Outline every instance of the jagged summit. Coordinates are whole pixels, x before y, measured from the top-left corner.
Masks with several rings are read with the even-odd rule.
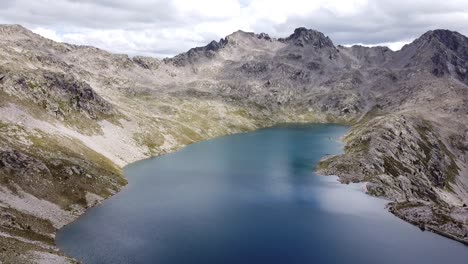
[[[270,41],[273,40],[268,34],[264,33],[257,34],[253,32],[246,32],[241,30],[237,30],[239,31],[234,32],[226,37],[227,40],[237,40],[254,38],[258,39],[262,39]]]
[[[466,69],[468,69],[468,38],[458,32],[447,30],[438,29],[429,31],[424,34],[411,43],[404,46],[395,56],[392,62],[392,66],[397,67],[412,68],[420,70],[422,69],[430,71],[434,75],[438,77],[449,75],[453,76],[464,83],[468,83],[468,73]]]
[[[330,47],[334,47],[334,45],[330,38],[326,36],[321,32],[303,27],[298,27],[300,28],[295,29],[293,34],[288,37],[289,38],[279,39],[279,40],[286,43],[293,43],[294,45],[303,47],[309,45],[311,45],[317,48]]]
[[[18,25],[0,25],[0,166],[0,195],[10,217],[0,210],[0,218],[12,228],[1,231],[13,237],[0,237],[0,248],[4,246],[9,251],[0,251],[0,256],[15,257],[7,263],[26,263],[16,257],[34,250],[56,252],[36,245],[55,236],[56,229],[71,221],[84,210],[119,190],[124,183],[116,168],[137,160],[174,151],[188,144],[211,138],[283,123],[325,122],[354,124],[346,138],[346,151],[343,156],[334,156],[322,162],[319,167],[324,174],[338,175],[343,183],[366,181],[369,193],[393,200],[392,211],[402,218],[426,228],[431,227],[448,236],[468,243],[467,209],[468,197],[468,81],[467,38],[456,32],[441,30],[430,31],[396,53],[385,47],[335,47],[330,39],[318,31],[300,28],[287,38],[275,39],[267,35],[238,31],[225,37],[161,62],[152,58],[123,56],[88,47],[59,43],[40,36]],[[24,247],[12,235],[24,238]],[[40,207],[23,207],[32,201]],[[45,208],[44,214],[37,215],[38,209]]]
[[[265,33],[258,34],[251,32],[247,32],[239,30],[229,35],[224,38],[222,38],[218,41],[212,40],[208,45],[200,47],[193,48],[186,52],[178,55],[172,58],[166,59],[163,61],[166,63],[172,63],[177,66],[184,66],[188,64],[194,63],[203,59],[208,58],[208,59],[212,58],[222,49],[228,46],[236,48],[243,47],[249,49],[257,45],[263,41],[272,42],[275,40]]]
[[[164,63],[172,63],[176,66],[184,66],[188,64],[193,63],[197,61],[201,58],[211,58],[215,56],[216,52],[224,47],[228,43],[227,38],[223,38],[218,41],[211,41],[208,45],[200,47],[193,48],[186,52],[187,53],[182,53],[172,58],[168,58],[164,59]]]
[[[468,38],[461,34],[455,31],[453,31],[442,29],[436,29],[438,30],[433,30],[429,31],[422,35],[419,39],[421,41],[429,41],[434,40],[439,42],[443,44],[448,48],[454,51],[460,49],[458,48],[463,48],[462,42],[468,42]],[[466,48],[464,51],[466,52]]]
[[[445,48],[457,53],[465,59],[468,58],[468,48],[465,43],[468,43],[468,38],[461,34],[455,31],[448,30],[442,29],[428,31],[418,38],[413,42],[409,44],[404,46],[403,49],[412,46],[416,45],[419,49],[438,48]]]
[[[211,41],[207,46],[193,48],[186,52],[178,55],[173,58],[163,60],[167,63],[172,63],[178,66],[184,66],[198,61],[204,58],[213,58],[218,51],[228,46],[236,48],[241,47],[245,49],[254,49],[260,46],[264,47],[270,44],[266,43],[276,43],[283,46],[284,44],[296,47],[313,47],[317,49],[328,48],[336,49],[329,37],[318,31],[301,27],[296,29],[295,29],[293,34],[286,38],[275,39],[264,33],[257,34],[253,32],[247,32],[239,30],[217,41]]]

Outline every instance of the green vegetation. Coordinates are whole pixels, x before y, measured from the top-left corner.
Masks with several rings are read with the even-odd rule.
[[[380,197],[385,196],[385,192],[383,188],[381,187],[377,187],[373,188],[368,188],[367,190],[367,194],[375,197]],[[367,178],[366,181],[368,181]]]
[[[403,164],[401,162],[390,156],[387,156],[383,158],[384,163],[383,166],[385,170],[385,174],[386,173],[395,177],[397,177],[403,173],[411,173],[411,170],[410,170]]]
[[[358,140],[353,141],[351,144],[347,144],[344,149],[346,153],[355,153],[364,154],[368,153],[371,141],[371,139],[370,137],[363,140],[358,139]]]
[[[455,180],[459,172],[459,168],[456,163],[456,158],[453,154],[441,140],[440,138],[435,140],[436,143],[432,143],[429,139],[430,134],[433,133],[433,127],[427,120],[423,120],[423,125],[417,126],[416,129],[420,136],[421,140],[418,141],[418,145],[423,152],[425,156],[420,156],[419,160],[423,162],[422,166],[428,167],[430,161],[432,156],[435,151],[439,151],[442,159],[448,159],[448,164],[441,168],[444,175],[443,187],[449,191],[453,191],[451,185]]]
[[[26,155],[25,158],[31,160],[24,164],[20,163],[24,168],[15,172],[24,174],[13,177],[10,176],[6,177],[9,186],[17,184],[25,190],[39,198],[45,199],[66,207],[71,204],[76,203],[87,205],[84,199],[86,192],[95,193],[103,197],[107,197],[112,194],[109,190],[117,191],[122,186],[126,184],[126,180],[123,177],[120,170],[108,159],[85,146],[79,141],[66,138],[57,137],[53,137],[43,134],[28,136],[28,140],[32,142],[32,146],[16,146],[15,148]],[[1,181],[5,181],[4,177]]]
[[[164,137],[160,134],[162,133],[152,132],[154,133],[148,132],[144,132],[142,133],[138,133],[134,134],[134,139],[139,145],[147,147],[149,151],[148,155],[154,156],[158,154],[160,150],[160,146],[164,144]]]
[[[334,162],[337,157],[338,156],[333,156],[320,160],[320,161],[317,166],[317,169],[320,170],[328,169],[333,162]]]
[[[239,117],[246,118],[250,118],[253,116],[245,109],[238,109],[236,110],[232,112],[230,112],[234,115],[241,116]]]
[[[29,87],[30,88],[34,90],[39,87],[39,84],[36,82],[32,81],[28,81],[28,83],[27,83]]]
[[[444,143],[440,140],[439,139],[439,144],[440,144],[445,155],[449,157],[449,164],[446,169],[445,173],[447,176],[446,175],[446,180],[444,182],[444,187],[448,190],[452,191],[453,193],[453,187],[452,189],[451,183],[455,183],[455,179],[459,174],[460,169],[456,163],[456,159],[452,152],[450,152]]]

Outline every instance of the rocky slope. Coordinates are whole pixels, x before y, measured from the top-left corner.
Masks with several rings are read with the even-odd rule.
[[[335,46],[329,38],[317,31],[299,28],[287,38],[275,39],[263,33],[257,34],[238,31],[220,40],[165,60],[113,54],[91,47],[57,43],[39,36],[20,26],[6,25],[0,27],[0,257],[4,263],[46,262],[73,262],[60,253],[54,245],[54,235],[57,229],[73,220],[87,208],[118,191],[126,182],[121,173],[121,167],[134,161],[172,151],[193,142],[286,122],[334,122],[350,124],[352,128],[345,138],[346,154],[323,160],[318,168],[322,174],[338,174],[343,182],[366,181],[369,194],[391,198],[390,210],[405,220],[462,241],[468,241],[468,172],[467,166],[468,136],[468,96],[467,92],[468,39],[461,34],[445,30],[430,31],[397,53],[383,47],[368,48],[359,46],[349,47]]]

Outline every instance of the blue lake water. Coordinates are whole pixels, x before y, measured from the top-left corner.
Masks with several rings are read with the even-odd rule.
[[[413,263],[468,263],[468,247],[440,236],[419,229],[396,218],[384,209],[386,201],[370,197],[363,193],[361,185],[341,185],[335,177],[322,177],[314,174],[314,167],[324,155],[342,153],[342,144],[337,140],[347,131],[347,127],[332,125],[299,125],[270,128],[248,133],[224,137],[191,145],[175,153],[135,163],[125,168],[124,172],[130,184],[112,198],[91,209],[74,223],[63,228],[57,235],[57,243],[64,252],[85,263],[168,263],[173,264],[200,263],[246,263]]]

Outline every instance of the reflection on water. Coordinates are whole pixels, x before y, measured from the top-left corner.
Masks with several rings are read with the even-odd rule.
[[[369,197],[362,192],[362,184],[343,185],[338,183],[336,177],[318,177],[313,172],[314,166],[324,155],[341,153],[342,145],[335,140],[346,132],[346,127],[331,125],[311,125],[307,126],[280,127],[221,138],[192,145],[176,153],[136,163],[124,169],[130,183],[123,191],[87,213],[75,223],[65,228],[58,234],[57,243],[65,252],[87,263],[315,263],[464,263],[468,257],[468,249],[462,245],[431,233],[423,232],[393,216],[384,209],[386,201]]]
[[[383,219],[387,219],[388,213],[384,210],[376,210],[376,208],[384,208],[388,201],[382,199],[370,198],[364,192],[364,183],[350,184],[345,187],[340,183],[338,181],[336,176],[323,178],[323,186],[315,192],[316,196],[314,197],[321,207],[321,209],[331,213],[352,215],[356,216],[379,217]]]

